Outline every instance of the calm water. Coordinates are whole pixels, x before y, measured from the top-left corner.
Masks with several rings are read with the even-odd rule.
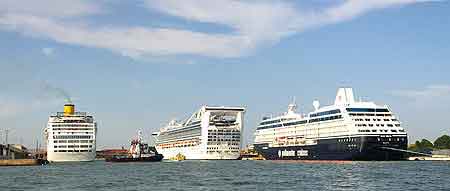
[[[175,162],[114,164],[101,161],[88,163],[54,164],[46,166],[26,167],[0,167],[0,191],[19,190],[92,190],[96,191],[105,190],[111,191],[132,190],[450,190],[450,162],[435,162],[423,161],[411,162],[407,161],[401,162],[364,162],[318,163],[266,161],[189,161]]]

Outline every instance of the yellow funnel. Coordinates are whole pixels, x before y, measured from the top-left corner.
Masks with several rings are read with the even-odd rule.
[[[64,115],[66,116],[73,115],[75,112],[75,105],[73,104],[65,104],[64,107]]]

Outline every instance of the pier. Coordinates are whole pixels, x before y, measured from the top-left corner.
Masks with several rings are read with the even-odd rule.
[[[28,166],[43,165],[48,164],[48,161],[43,159],[6,159],[4,160],[0,160],[0,166]]]

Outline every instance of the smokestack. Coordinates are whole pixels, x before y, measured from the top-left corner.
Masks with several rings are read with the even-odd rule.
[[[71,103],[66,103],[64,106],[64,116],[67,116],[74,115],[75,111],[75,105]]]

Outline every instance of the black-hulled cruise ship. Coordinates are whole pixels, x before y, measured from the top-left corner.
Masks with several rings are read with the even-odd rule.
[[[272,160],[403,160],[406,156],[403,151],[407,149],[407,134],[398,119],[387,105],[381,106],[371,102],[355,101],[352,88],[339,88],[334,105],[320,107],[319,101],[314,101],[314,105],[315,111],[305,114],[296,113],[296,107],[295,103],[288,105],[288,112],[280,116],[274,117],[265,117],[258,126],[255,135],[255,140],[254,145],[256,150],[267,159]]]

